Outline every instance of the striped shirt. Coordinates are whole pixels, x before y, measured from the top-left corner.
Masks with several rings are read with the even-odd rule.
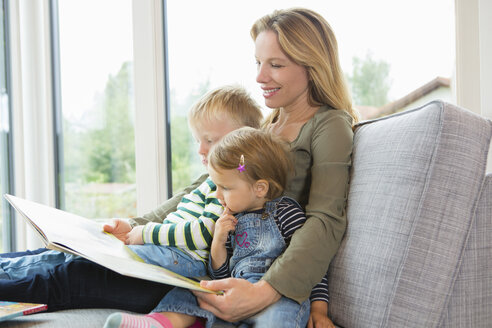
[[[277,206],[277,211],[274,219],[287,246],[288,245],[295,231],[303,226],[306,220],[306,217],[302,209],[288,201],[280,201]],[[211,277],[215,279],[221,279],[230,277],[231,275],[229,268],[229,260],[233,252],[231,235],[229,237],[225,246],[226,246],[228,257],[227,261],[219,268],[210,272]],[[310,297],[311,302],[316,301],[324,301],[328,303],[329,301],[328,284],[327,275],[326,273],[321,282],[316,285],[312,290]],[[261,214],[264,210],[254,211],[254,213]]]
[[[177,207],[176,211],[169,214],[162,224],[151,222],[145,225],[142,233],[144,243],[152,243],[158,245],[162,245],[176,247],[187,253],[195,259],[203,261],[207,261],[216,221],[223,212],[223,208],[216,197],[216,186],[209,177],[201,185],[191,192],[183,197]]]

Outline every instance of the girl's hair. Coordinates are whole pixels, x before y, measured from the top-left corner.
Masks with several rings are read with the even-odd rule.
[[[337,40],[328,22],[320,15],[312,10],[301,8],[293,8],[289,9],[278,10],[257,20],[252,27],[250,33],[254,41],[260,33],[266,31],[272,31],[276,33],[282,51],[294,62],[305,67],[307,71],[309,80],[309,90],[308,101],[311,106],[317,106],[328,105],[335,109],[347,111],[353,117],[353,125],[359,120],[357,112],[353,109],[350,95],[339,60]],[[279,108],[272,112],[269,118],[277,117]]]
[[[292,168],[289,148],[286,142],[282,141],[280,138],[265,131],[247,127],[243,127],[229,133],[220,140],[217,144],[213,146],[209,153],[208,162],[212,169],[217,170],[226,170],[237,169],[241,163],[241,156],[244,156],[244,171],[238,171],[239,175],[249,182],[253,183],[258,180],[263,179],[269,183],[269,188],[266,198],[270,200],[274,199],[282,195],[286,185],[288,176]]]
[[[218,119],[225,119],[230,120],[235,123],[237,127],[248,126],[258,128],[263,117],[259,105],[248,93],[244,88],[234,85],[227,85],[215,89],[208,92],[197,101],[191,108],[188,113],[188,121],[192,124],[198,124],[203,120],[214,121]]]

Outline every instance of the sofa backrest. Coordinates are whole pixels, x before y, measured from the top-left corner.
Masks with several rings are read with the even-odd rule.
[[[330,266],[329,284],[330,294],[330,315],[336,324],[345,327],[434,327],[440,324],[458,273],[460,261],[481,192],[486,168],[487,154],[492,133],[491,122],[471,112],[443,102],[435,101],[419,108],[376,120],[362,123],[356,129],[354,137],[353,163],[347,209],[348,227],[340,248]]]
[[[486,177],[484,185],[475,215],[475,219],[471,227],[467,243],[463,254],[459,272],[450,297],[446,311],[443,315],[444,319],[441,326],[449,328],[456,327],[490,327],[492,324],[492,173],[488,173]]]

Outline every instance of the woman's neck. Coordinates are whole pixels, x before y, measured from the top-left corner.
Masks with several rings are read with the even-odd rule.
[[[303,107],[298,107],[294,109],[288,108],[281,108],[275,122],[271,123],[270,130],[277,135],[290,142],[294,141],[297,137],[303,125],[312,118],[320,107],[314,107],[307,105]]]

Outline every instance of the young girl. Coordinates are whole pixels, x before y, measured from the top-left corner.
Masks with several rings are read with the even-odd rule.
[[[209,271],[211,277],[216,279],[228,277],[242,278],[254,283],[260,279],[274,261],[286,248],[295,230],[302,226],[305,221],[304,212],[295,200],[281,196],[284,190],[291,165],[287,145],[269,133],[251,128],[242,128],[228,134],[212,148],[209,154],[208,170],[211,178],[217,187],[216,195],[225,210],[216,223],[210,254]],[[153,325],[145,325],[134,315],[130,321],[128,315],[116,314],[109,318],[105,327],[157,327],[157,322],[163,327],[187,327],[205,319],[207,328],[218,322],[226,324],[211,313],[199,307],[195,297],[190,291],[180,288],[174,288],[161,302],[153,315]],[[247,325],[262,327],[275,327],[281,322],[283,327],[305,327],[309,317],[309,300],[300,304],[283,296],[281,299],[263,311],[241,322]],[[315,287],[311,300],[327,301],[327,284],[324,278],[322,283]]]

